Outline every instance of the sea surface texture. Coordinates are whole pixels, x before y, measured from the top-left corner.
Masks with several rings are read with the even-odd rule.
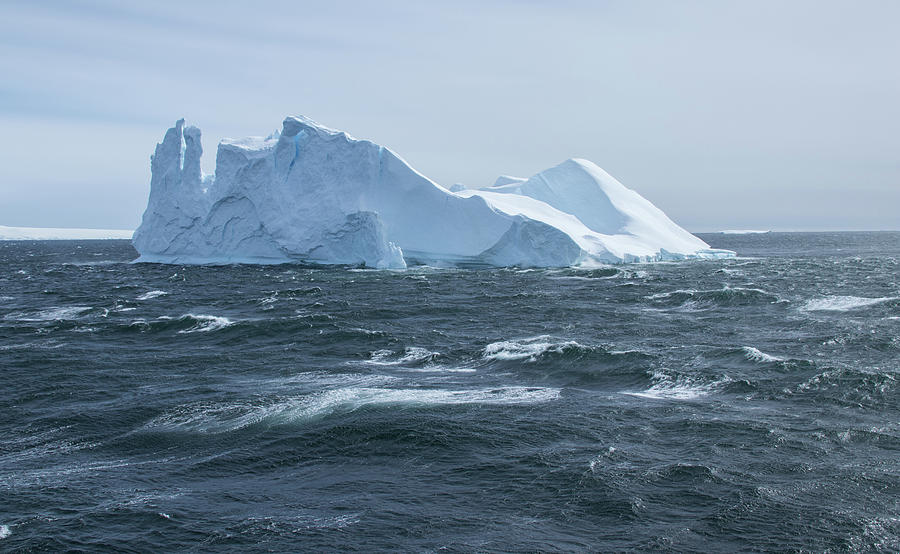
[[[738,259],[621,266],[590,270],[416,269],[381,271],[289,265],[202,267],[131,264],[136,254],[127,241],[4,242],[0,253],[0,551],[483,551],[900,551],[900,233],[770,234],[701,236],[713,246],[738,251]]]

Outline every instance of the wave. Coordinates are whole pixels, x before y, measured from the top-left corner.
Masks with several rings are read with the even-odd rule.
[[[429,362],[440,356],[440,352],[435,352],[419,347],[407,347],[399,357],[394,357],[398,354],[391,350],[383,349],[372,352],[369,363],[376,365],[392,366],[399,365],[417,365]]]
[[[383,374],[339,373],[327,371],[308,371],[285,377],[281,377],[260,382],[259,380],[248,381],[245,388],[257,390],[277,390],[284,389],[291,392],[296,393],[298,385],[314,387],[318,390],[327,387],[357,387],[370,388],[394,384],[401,379],[395,376]]]
[[[31,342],[0,345],[0,351],[28,350],[49,349],[55,349],[67,347],[67,343],[61,342],[48,341],[43,343],[37,342]]]
[[[495,342],[487,345],[483,351],[482,357],[486,360],[515,361],[522,360],[528,362],[534,362],[549,354],[565,354],[590,352],[592,349],[573,341],[558,342],[545,335],[525,339]]]
[[[329,530],[342,529],[360,522],[359,513],[352,513],[333,516],[315,515],[311,514],[271,515],[249,517],[235,524],[235,528],[240,535],[253,534],[261,534],[270,537],[274,534],[286,537],[295,537],[299,534],[304,534],[314,530]]]
[[[842,404],[858,406],[862,405],[879,406],[891,401],[896,402],[897,396],[896,390],[900,381],[900,374],[889,371],[880,371],[845,368],[837,368],[824,371],[813,376],[797,386],[796,393],[801,394],[811,394],[813,399],[818,403],[828,399]]]
[[[176,318],[165,316],[161,316],[151,321],[141,319],[135,320],[123,326],[121,330],[139,330],[143,332],[152,331],[156,332],[160,331],[175,330],[180,334],[185,334],[215,331],[229,327],[237,323],[228,318],[219,316],[200,314],[192,314],[188,313]]]
[[[234,324],[233,321],[225,317],[199,314],[200,315],[191,314],[187,314],[179,318],[183,321],[194,321],[195,323],[192,327],[178,331],[181,334],[200,332],[210,332],[225,328]]]
[[[652,372],[651,378],[654,384],[646,390],[638,391],[627,391],[623,393],[632,396],[654,399],[685,400],[694,400],[717,392],[724,386],[734,382],[727,375],[712,379],[682,375],[672,375],[665,371],[658,370]]]
[[[0,525],[0,539],[4,539],[10,536],[11,535],[11,531],[8,525]]]
[[[157,417],[146,424],[144,429],[150,431],[183,431],[207,433],[221,433],[239,430],[257,424],[294,424],[318,420],[334,414],[349,413],[367,407],[397,406],[402,407],[427,407],[474,404],[485,405],[510,405],[543,403],[558,399],[561,390],[553,388],[511,386],[486,389],[452,390],[428,389],[405,389],[354,387],[341,388],[301,397],[290,398],[263,405],[255,405],[249,402],[215,403],[204,403],[181,408]]]
[[[625,270],[618,268],[605,266],[607,267],[589,268],[580,267],[576,268],[568,268],[549,270],[546,272],[550,275],[559,275],[565,278],[572,278],[588,280],[599,279],[607,279],[621,277],[625,274]]]
[[[851,296],[826,296],[821,298],[808,300],[801,308],[802,311],[839,311],[843,312],[888,302],[900,301],[900,297],[896,296],[890,297],[871,298]]]
[[[168,295],[168,292],[161,290],[154,290],[147,292],[136,297],[136,300],[143,301],[148,300],[162,296]]]
[[[774,294],[758,288],[738,287],[726,286],[720,289],[699,290],[693,289],[683,289],[647,296],[646,299],[656,304],[667,306],[692,307],[722,307],[767,304],[777,304],[787,301]]]
[[[481,351],[481,360],[473,360],[470,367],[486,366],[507,371],[554,386],[594,387],[640,387],[647,383],[647,370],[655,364],[656,357],[639,350],[614,350],[599,346],[584,345],[572,340],[564,341],[544,335],[525,339],[501,341],[489,344]]]
[[[425,367],[405,369],[405,371],[419,373],[476,373],[478,370],[474,368],[458,367],[430,366]]]
[[[693,400],[707,395],[711,393],[710,387],[706,386],[680,385],[667,384],[665,385],[656,385],[643,391],[633,391],[624,393],[631,396],[654,399]]]
[[[89,312],[95,309],[89,306],[69,306],[67,307],[53,307],[29,313],[18,312],[7,314],[3,319],[27,322],[64,321],[70,321],[75,320]]]
[[[39,436],[34,438],[28,437],[32,440],[21,441],[14,450],[6,453],[0,453],[0,465],[20,465],[27,461],[43,459],[49,455],[57,456],[66,455],[78,451],[91,449],[100,446],[100,442],[90,442],[64,438],[58,438],[54,440],[47,439]]]
[[[77,462],[70,462],[56,465],[44,466],[33,469],[20,470],[12,473],[0,473],[0,489],[7,489],[37,486],[46,486],[59,487],[65,482],[71,479],[83,479],[84,475],[103,472],[113,472],[117,470],[126,470],[132,474],[137,466],[164,465],[174,461],[184,462],[189,458],[171,456],[161,458],[155,457],[145,460],[130,458]]]
[[[322,344],[337,345],[346,340],[352,340],[383,344],[383,338],[391,336],[384,331],[354,327],[344,327],[338,324],[335,317],[325,313],[295,315],[291,316],[270,318],[251,317],[233,320],[228,317],[209,314],[197,314],[189,313],[177,317],[163,316],[152,319],[140,318],[115,326],[114,331],[124,333],[176,333],[180,334],[236,332],[240,332],[243,339],[258,337],[283,339],[314,330],[320,331],[310,341]]]
[[[753,347],[745,346],[742,349],[747,359],[751,361],[762,363],[782,362],[785,359],[768,354],[767,354]]]

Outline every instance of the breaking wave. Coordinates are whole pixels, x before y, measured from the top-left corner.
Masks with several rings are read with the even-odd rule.
[[[727,376],[712,378],[674,374],[665,370],[654,370],[651,374],[652,386],[642,391],[627,391],[623,394],[644,398],[676,400],[694,400],[720,391],[726,386],[735,381]]]
[[[483,351],[484,360],[517,361],[535,362],[548,355],[579,354],[591,352],[591,348],[582,345],[574,341],[559,342],[546,335],[519,340],[501,341],[488,344]]]
[[[747,359],[751,361],[762,363],[782,362],[785,359],[768,354],[767,354],[753,347],[745,346],[741,348],[744,352]]]
[[[530,338],[495,342],[483,348],[480,359],[472,362],[475,367],[485,366],[489,368],[513,372],[518,375],[556,386],[591,387],[632,387],[645,385],[647,381],[647,372],[654,364],[657,357],[639,350],[614,350],[599,346],[585,345],[572,340],[564,341],[544,335]]]
[[[508,387],[464,390],[374,388],[366,387],[349,387],[330,390],[316,394],[286,399],[267,404],[257,405],[247,402],[219,403],[203,403],[177,409],[155,418],[144,426],[147,431],[189,431],[207,433],[218,433],[238,430],[256,424],[265,423],[274,425],[304,423],[340,413],[350,413],[366,407],[398,406],[403,407],[427,407],[474,404],[489,405],[509,405],[542,403],[558,399],[561,390],[554,388],[512,386]]]
[[[391,366],[400,365],[420,365],[432,361],[441,355],[439,352],[435,352],[419,347],[406,347],[402,354],[386,349],[378,350],[372,353],[369,363],[377,365]]]
[[[826,296],[821,298],[809,300],[802,306],[801,310],[806,311],[834,311],[843,312],[889,302],[900,301],[900,297],[895,296],[893,297],[869,298],[852,296]]]
[[[153,290],[148,292],[147,292],[136,297],[136,300],[143,301],[163,296],[168,294],[168,292],[161,290]]]
[[[882,406],[886,400],[897,401],[897,389],[900,382],[900,375],[890,371],[879,371],[848,368],[832,368],[817,374],[797,386],[796,394],[807,395],[817,399],[822,396],[816,393],[828,392],[832,394],[831,399],[842,405],[853,405],[857,406],[874,405]]]
[[[182,334],[200,332],[210,332],[225,328],[233,324],[233,321],[225,317],[199,314],[200,315],[187,314],[179,318],[183,321],[191,321],[195,323],[192,327],[178,331]]]
[[[697,307],[702,308],[773,304],[787,302],[774,294],[758,288],[736,287],[726,286],[720,289],[705,290],[683,289],[650,295],[645,298],[656,305],[678,307]]]
[[[70,306],[68,307],[54,307],[29,313],[23,313],[19,312],[7,314],[4,319],[8,320],[15,320],[25,322],[64,321],[74,320],[94,309],[89,306]]]
[[[236,322],[225,317],[201,314],[192,314],[188,313],[176,318],[168,316],[161,316],[153,320],[138,319],[124,326],[124,330],[137,330],[145,332],[175,331],[179,334],[204,333],[220,330],[234,325]]]

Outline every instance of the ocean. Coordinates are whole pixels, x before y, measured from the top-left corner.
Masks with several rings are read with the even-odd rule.
[[[630,265],[593,269],[412,269],[396,272],[292,265],[207,267],[130,264],[137,255],[128,241],[0,242],[0,551],[172,552],[275,551],[533,552],[538,551],[899,551],[900,530],[900,233],[701,234],[711,246],[736,250],[737,259]]]

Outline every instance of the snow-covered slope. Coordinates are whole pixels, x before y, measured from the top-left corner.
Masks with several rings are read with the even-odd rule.
[[[72,228],[44,228],[0,226],[0,240],[63,240],[104,239],[132,239],[133,230],[92,229]]]
[[[332,264],[359,264],[381,268],[403,268],[407,263],[560,266],[595,263],[728,256],[731,252],[712,250],[705,243],[681,229],[650,203],[586,160],[570,160],[526,180],[502,176],[494,186],[484,190],[447,189],[425,178],[389,149],[323,126],[300,116],[285,119],[282,130],[268,137],[221,141],[218,147],[215,176],[200,175],[200,130],[181,121],[168,131],[151,159],[152,176],[149,203],[133,241],[142,262],[185,263],[272,263],[302,261]]]
[[[526,180],[503,177],[492,187],[479,191],[464,191],[465,195],[478,195],[487,199],[491,204],[505,213],[516,214],[560,228],[576,242],[583,250],[604,261],[613,262],[679,258],[691,254],[712,256],[729,254],[710,250],[707,244],[677,225],[654,205],[634,191],[627,188],[595,164],[584,159],[571,159]]]

